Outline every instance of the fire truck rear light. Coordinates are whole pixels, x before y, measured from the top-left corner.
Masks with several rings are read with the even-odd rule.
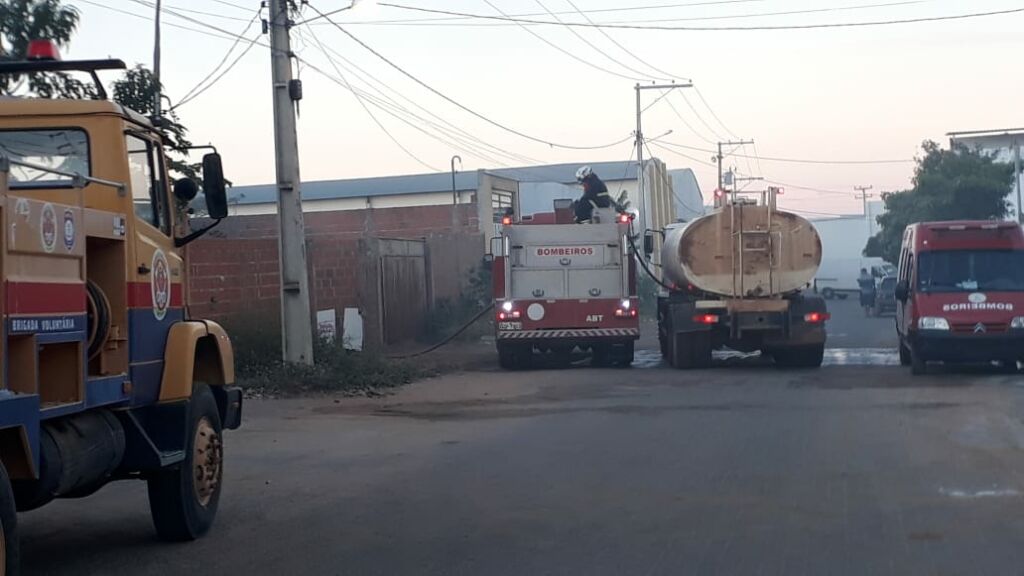
[[[804,315],[804,321],[810,323],[821,323],[826,321],[830,319],[831,315],[828,313],[816,312],[812,312]]]
[[[506,301],[504,302],[503,302],[501,307],[503,311],[507,312],[511,312],[513,309],[513,303],[510,301]]]
[[[620,308],[625,309],[629,309],[631,306],[631,301],[627,299],[625,299],[620,302]]]
[[[29,41],[25,57],[29,60],[60,60],[60,55],[56,45],[52,40],[39,39]]]
[[[502,311],[497,314],[498,320],[511,320],[520,319],[521,315],[520,311],[514,311],[508,312]]]
[[[700,324],[714,324],[719,322],[719,316],[714,314],[701,314],[693,316],[693,321]]]

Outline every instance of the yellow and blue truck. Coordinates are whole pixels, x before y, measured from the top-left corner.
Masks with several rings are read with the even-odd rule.
[[[209,228],[189,233],[186,214],[180,209],[199,193],[199,184],[190,180],[170,181],[161,135],[150,120],[107,99],[96,71],[126,67],[120,60],[62,61],[53,57],[0,62],[0,75],[85,72],[95,79],[97,99],[82,100],[3,97],[0,101],[0,304],[3,319],[0,358],[0,576],[18,573],[17,511],[33,510],[57,498],[84,498],[112,480],[137,479],[147,481],[151,515],[158,535],[172,541],[192,540],[206,533],[214,520],[222,487],[223,431],[240,426],[243,394],[234,384],[233,349],[224,328],[213,322],[190,317],[185,299],[188,270],[183,248]],[[202,190],[207,211],[215,223],[228,214],[220,156],[214,152],[204,155]]]

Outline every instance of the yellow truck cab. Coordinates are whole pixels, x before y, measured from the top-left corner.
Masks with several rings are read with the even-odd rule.
[[[18,571],[17,511],[31,510],[59,497],[84,497],[115,479],[144,479],[148,484],[150,507],[157,534],[168,540],[191,540],[207,532],[214,518],[222,486],[223,430],[240,426],[242,394],[234,383],[233,351],[228,336],[217,323],[189,317],[186,299],[187,268],[182,247],[206,230],[188,233],[187,215],[176,207],[186,204],[198,193],[198,184],[184,179],[171,183],[160,134],[148,119],[111,101],[0,97],[0,308],[3,317],[0,356],[0,576]],[[76,71],[96,75],[96,70],[125,68],[120,60],[63,62],[55,59],[0,63],[0,75]],[[225,184],[218,154],[204,155],[202,188],[209,216],[216,222],[227,215]],[[100,82],[96,91],[105,98]]]

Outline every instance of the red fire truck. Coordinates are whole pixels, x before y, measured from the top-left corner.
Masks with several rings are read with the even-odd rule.
[[[629,241],[631,216],[608,209],[598,209],[591,224],[574,224],[570,201],[555,201],[555,212],[518,218],[514,215],[504,216],[501,234],[492,242],[493,264],[493,287],[497,350],[501,367],[507,369],[527,368],[540,353],[558,362],[568,363],[574,351],[591,351],[593,365],[629,366],[633,360],[635,340],[639,337],[639,309],[635,263]]]

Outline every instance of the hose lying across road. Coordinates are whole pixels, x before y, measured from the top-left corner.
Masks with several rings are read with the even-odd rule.
[[[493,303],[486,306],[477,313],[473,318],[468,321],[452,334],[433,345],[425,349],[411,354],[401,355],[387,356],[388,359],[408,359],[424,355],[433,351],[443,346],[461,334],[493,308]]]

